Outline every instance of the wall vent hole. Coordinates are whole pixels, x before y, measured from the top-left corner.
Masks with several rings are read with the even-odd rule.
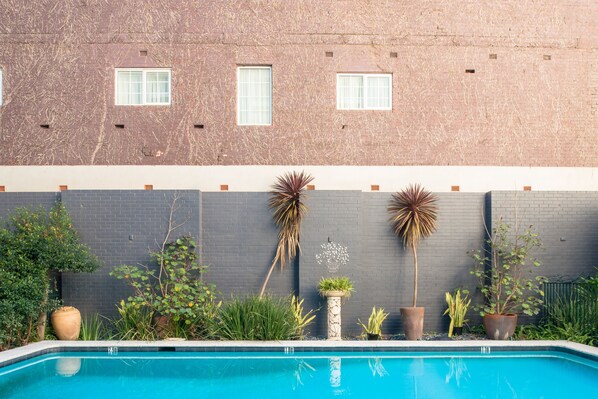
[[[114,124],[115,128],[120,129],[124,129],[125,127],[125,125],[123,124],[115,124],[115,126]]]
[[[551,61],[551,55],[543,55],[543,60],[549,61],[550,59]]]
[[[328,52],[325,52],[325,56],[328,57],[333,57],[334,55],[334,53],[330,51],[326,51]]]
[[[144,56],[144,57],[148,55],[148,51],[146,50],[140,50],[139,54],[141,55],[139,56]]]
[[[474,74],[475,73],[475,69],[466,69],[465,72],[466,73]]]
[[[390,52],[390,58],[398,58],[398,53],[396,52]]]
[[[44,129],[49,129],[50,127],[50,125],[48,124],[41,124],[40,127]]]
[[[496,60],[497,58],[497,54],[489,54],[489,59],[491,59]]]
[[[194,128],[199,129],[204,129],[204,125],[202,124],[194,124]]]

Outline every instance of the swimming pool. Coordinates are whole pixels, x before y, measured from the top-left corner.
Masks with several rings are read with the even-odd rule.
[[[594,397],[598,391],[598,362],[593,358],[553,350],[511,351],[421,352],[408,352],[396,349],[368,351],[364,348],[333,352],[325,348],[301,348],[297,351],[249,352],[179,351],[175,348],[158,348],[152,352],[127,352],[125,348],[117,352],[63,352],[46,354],[0,368],[0,399],[107,398],[111,399],[192,398],[368,398],[372,396],[418,398],[555,398]]]

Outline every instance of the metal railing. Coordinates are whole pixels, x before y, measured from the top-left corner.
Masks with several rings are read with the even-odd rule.
[[[598,330],[598,320],[595,318],[598,311],[598,286],[584,282],[546,282],[544,285],[544,304],[543,315],[545,320],[553,322],[557,324],[570,323],[591,327]]]

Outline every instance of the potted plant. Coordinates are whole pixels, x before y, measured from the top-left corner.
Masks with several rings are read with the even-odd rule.
[[[424,307],[417,307],[418,277],[418,268],[417,247],[420,240],[429,236],[436,230],[437,212],[437,197],[424,189],[419,185],[411,185],[407,189],[393,194],[388,209],[393,232],[402,239],[404,247],[412,249],[414,264],[414,291],[412,307],[406,307],[400,308],[406,338],[410,340],[422,339],[423,333]]]
[[[382,324],[389,314],[385,312],[383,308],[376,309],[376,307],[373,307],[371,315],[369,317],[367,325],[363,324],[359,318],[357,324],[361,326],[366,334],[368,340],[379,340],[382,334],[381,329]]]
[[[347,277],[332,277],[324,278],[324,277],[319,281],[318,289],[321,296],[327,298],[327,305],[328,325],[327,334],[329,340],[341,340],[341,298],[349,298],[354,289],[351,280]]]
[[[470,304],[471,300],[468,296],[469,292],[467,290],[463,290],[463,296],[461,296],[461,289],[456,289],[453,297],[449,292],[445,292],[446,300],[448,306],[443,315],[449,315],[451,321],[449,327],[448,336],[452,338],[453,332],[456,335],[461,335],[464,324],[468,321],[465,317]]]
[[[479,279],[479,289],[485,299],[485,303],[475,307],[483,317],[484,325],[488,339],[503,340],[508,339],[513,335],[517,322],[517,314],[521,313],[531,316],[539,313],[543,295],[541,285],[546,281],[545,277],[539,276],[533,277],[531,274],[534,268],[540,266],[540,262],[530,254],[543,244],[537,235],[530,226],[524,233],[512,232],[510,226],[501,220],[489,236],[484,249],[477,250],[470,253],[475,262],[475,266],[471,273]]]

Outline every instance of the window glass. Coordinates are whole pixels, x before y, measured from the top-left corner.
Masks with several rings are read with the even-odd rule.
[[[238,72],[238,125],[270,125],[272,117],[272,101],[271,94],[272,90],[271,71],[271,67],[239,67]]]
[[[116,71],[116,105],[169,105],[171,102],[171,75],[169,70],[122,69]]]
[[[363,109],[378,110],[388,110],[392,109],[392,74],[337,74],[337,109],[346,110],[359,110]]]

